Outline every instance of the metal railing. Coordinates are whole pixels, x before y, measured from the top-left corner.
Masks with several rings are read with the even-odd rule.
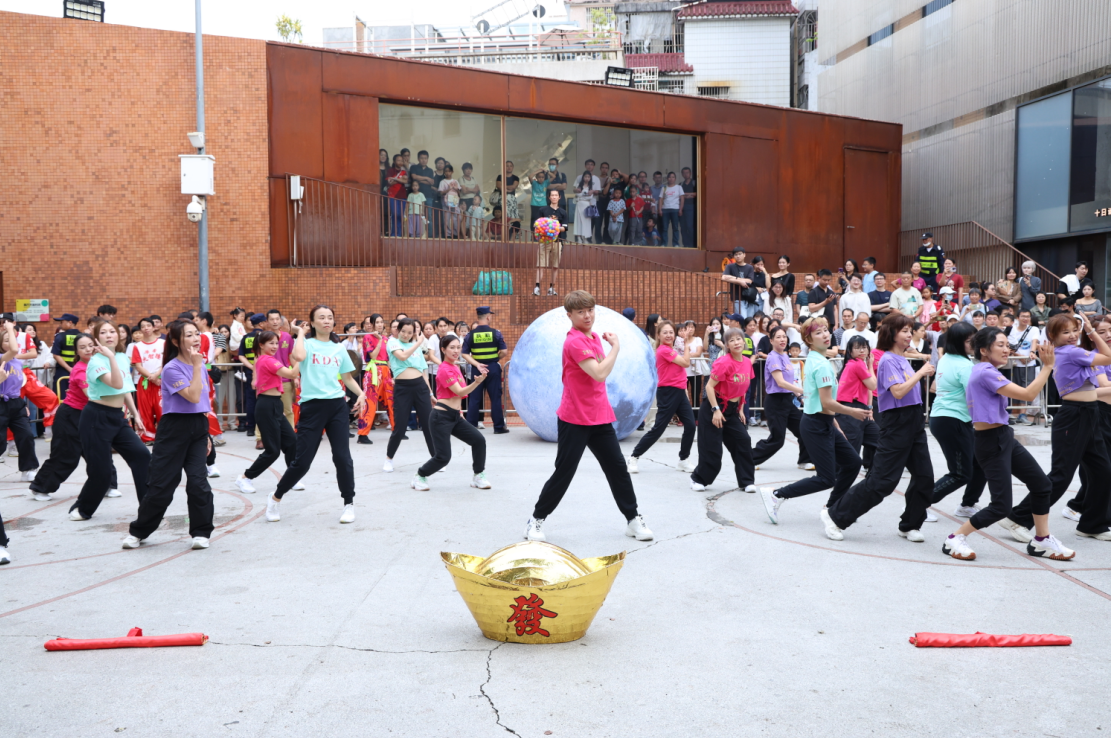
[[[323,45],[330,49],[397,57],[464,66],[511,63],[585,61],[607,60],[620,63],[623,57],[621,35],[613,32],[599,33],[577,30],[538,30],[534,33],[507,33],[494,35],[446,36],[438,35],[421,37],[414,34],[407,38],[369,39],[327,42]]]
[[[958,273],[979,282],[989,281],[993,284],[1004,277],[1008,267],[1014,267],[1021,277],[1022,262],[1034,260],[978,223],[967,222],[902,231],[899,235],[899,270],[908,271],[917,258],[917,251],[921,243],[921,233],[933,232],[935,243],[942,247],[946,257],[954,260]],[[1036,263],[1034,275],[1040,278],[1049,304],[1054,304],[1060,278],[1044,266]],[[972,285],[966,284],[966,291]]]

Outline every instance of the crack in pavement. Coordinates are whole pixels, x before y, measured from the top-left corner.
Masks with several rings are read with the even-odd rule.
[[[628,553],[629,556],[638,552],[641,552],[661,543],[669,542],[696,535],[713,532],[721,530],[721,526],[716,526],[712,528],[690,532],[669,538],[656,540],[646,545],[639,548],[631,549]]]
[[[486,699],[495,715],[496,724],[501,727],[509,733],[520,738],[517,732],[502,723],[500,713],[490,696],[486,692],[486,688],[490,683],[492,676],[491,663],[494,652],[498,650],[505,643],[503,642],[489,650],[486,662],[487,679],[480,687],[480,693]]]

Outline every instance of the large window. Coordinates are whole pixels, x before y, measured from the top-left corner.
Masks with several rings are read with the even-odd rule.
[[[1084,231],[1102,228],[1111,228],[1111,78],[1073,91],[1071,185],[1070,198],[1070,231]]]
[[[1069,165],[1070,133],[1072,116],[1070,94],[1066,93],[1019,108],[1017,124],[1016,198],[1015,229],[1017,239],[1063,233],[1068,230]]]
[[[661,132],[383,104],[380,108],[380,147],[386,150],[392,167],[393,156],[408,148],[408,186],[387,194],[388,182],[382,188],[390,201],[388,235],[403,237],[437,237],[531,241],[531,228],[554,182],[563,187],[559,205],[567,210],[568,237],[595,243],[697,247],[697,137]],[[626,208],[642,206],[625,197],[633,177],[639,182],[643,172],[643,210],[640,219],[627,212],[610,218],[611,190],[620,183]],[[423,220],[412,220],[408,197],[414,177],[429,176],[417,160],[419,151],[428,151],[432,183],[420,183],[425,199]],[[472,165],[471,181],[457,204],[441,187],[446,166],[451,166],[454,179],[464,185],[464,163]],[[676,174],[675,185],[683,191],[681,215],[676,206],[676,190],[671,191],[665,214],[660,191],[672,171]],[[594,189],[600,196],[575,192],[589,159],[593,161]],[[645,238],[645,226],[653,225],[663,239]],[[470,198],[476,186],[481,200]],[[504,127],[505,151],[500,150]]]

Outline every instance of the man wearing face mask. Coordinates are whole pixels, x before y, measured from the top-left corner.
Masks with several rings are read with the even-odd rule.
[[[548,161],[548,175],[546,188],[549,192],[555,190],[559,192],[559,208],[567,210],[567,204],[565,192],[567,181],[566,175],[558,170],[558,160],[554,157]]]

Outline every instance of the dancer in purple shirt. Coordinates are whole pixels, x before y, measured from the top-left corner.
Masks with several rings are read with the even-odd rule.
[[[880,439],[867,477],[848,491],[828,509],[821,512],[826,534],[832,540],[843,540],[842,532],[894,491],[905,467],[912,476],[905,493],[906,507],[898,527],[898,534],[914,542],[925,541],[920,529],[927,516],[927,509],[931,503],[934,479],[925,430],[920,383],[923,378],[934,374],[935,366],[928,361],[915,373],[904,355],[912,341],[914,320],[901,313],[891,313],[881,322],[876,347],[885,352],[876,369],[878,387]]]
[[[1024,446],[1016,441],[1013,430],[1008,424],[1007,398],[1029,403],[1037,397],[1053,371],[1055,359],[1053,347],[1047,344],[1038,347],[1042,367],[1037,377],[1026,387],[1020,387],[1002,375],[999,369],[1007,364],[1010,352],[1006,335],[997,327],[981,329],[973,338],[972,349],[977,362],[968,379],[965,397],[974,430],[975,458],[987,480],[991,500],[989,506],[976,512],[943,542],[942,552],[954,558],[967,561],[977,558],[966,537],[996,522],[1005,521],[1012,512],[1012,476],[1018,478],[1029,490],[1028,498],[1037,535],[1026,543],[1029,555],[1061,560],[1073,559],[1075,552],[1065,547],[1050,533],[1048,520],[1052,485],[1040,466]]]

